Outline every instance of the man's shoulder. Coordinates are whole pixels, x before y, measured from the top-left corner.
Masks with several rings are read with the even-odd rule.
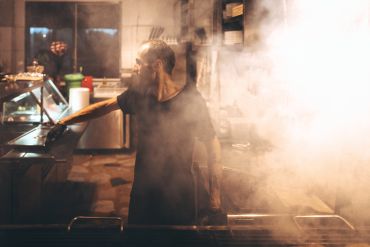
[[[197,85],[186,85],[182,91],[181,93],[176,96],[177,99],[173,101],[176,105],[190,109],[194,110],[194,112],[197,112],[197,109],[203,109],[206,104],[206,101],[198,90],[196,86]]]
[[[135,96],[135,98],[138,94],[137,90],[130,88],[128,88],[128,89],[121,93],[118,97],[131,97]]]
[[[135,110],[133,109],[136,109],[136,105],[138,101],[138,93],[137,91],[130,88],[129,88],[121,94],[117,96],[117,102],[120,108],[124,111],[128,113],[134,113]]]

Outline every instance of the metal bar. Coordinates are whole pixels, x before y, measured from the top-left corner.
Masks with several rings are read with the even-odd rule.
[[[43,97],[44,91],[43,93],[44,89],[44,86],[43,86],[39,89],[41,90],[40,95],[40,102],[41,100],[40,105],[41,109],[39,110],[41,111],[40,114],[40,124],[44,123],[43,122],[43,108],[44,110],[43,106],[44,102]]]
[[[350,230],[354,231],[356,230],[354,226],[344,218],[338,215],[297,215],[299,216],[295,216],[293,219],[295,223],[300,230],[304,230],[301,225],[297,222],[297,219],[301,218],[312,219],[323,219],[325,218],[338,219],[344,223]]]
[[[44,123],[43,122],[43,117],[42,115],[44,111],[43,104],[43,87],[41,87],[41,95],[40,93],[41,100],[39,101],[32,91],[31,94],[35,99],[37,104],[39,105],[41,109],[41,114],[40,112],[41,117],[40,118],[41,122],[40,124]],[[49,114],[45,111],[46,116],[47,116],[51,123],[55,124],[55,123]]]
[[[48,84],[58,96],[61,100],[64,103],[62,104],[68,105],[68,102],[66,100],[55,85],[50,79],[47,79],[45,82],[45,84]]]
[[[15,169],[13,168],[14,169],[10,169],[10,182],[11,186],[10,193],[10,212],[11,218],[10,216],[10,221],[13,225],[15,218],[15,209],[14,204],[15,198],[14,194],[15,190],[14,186],[15,188]]]
[[[123,229],[123,221],[121,217],[105,217],[83,216],[77,216],[72,219],[68,225],[67,228],[68,231],[71,231],[72,227],[77,221],[81,219],[94,220],[110,220],[119,221],[120,223],[120,230],[122,233]]]
[[[77,32],[78,24],[77,16],[78,14],[78,5],[76,2],[74,12],[74,45],[73,62],[73,72],[76,73],[77,71],[77,40],[78,30]]]

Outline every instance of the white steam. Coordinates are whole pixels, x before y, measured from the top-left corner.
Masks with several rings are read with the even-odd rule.
[[[311,189],[316,186],[327,191],[319,192],[337,198],[342,194],[352,200],[351,212],[356,207],[360,208],[370,204],[370,196],[366,190],[370,185],[368,178],[370,174],[370,98],[370,45],[369,0],[348,1],[342,0],[305,0],[283,1],[258,1],[257,11],[266,12],[267,16],[255,26],[258,33],[258,51],[247,52],[238,55],[236,69],[243,71],[234,82],[232,89],[222,88],[222,104],[237,104],[245,114],[249,121],[255,125],[259,135],[271,142],[274,147],[273,151],[264,156],[263,165],[270,168],[271,180],[279,184],[302,187]],[[233,77],[224,71],[220,73],[221,80]],[[235,55],[224,58],[235,61]],[[250,66],[255,62],[259,66]]]

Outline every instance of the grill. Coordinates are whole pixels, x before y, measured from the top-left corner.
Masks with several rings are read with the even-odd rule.
[[[308,215],[306,216],[298,216],[294,217],[295,222],[302,233],[303,238],[305,243],[318,243],[328,245],[347,244],[355,242],[358,238],[358,235],[354,227],[347,221],[343,218],[337,215]]]
[[[249,214],[247,215],[229,215],[229,225],[225,226],[150,226],[128,225],[121,228],[120,225],[122,221],[116,217],[99,219],[98,217],[91,217],[91,224],[88,224],[90,218],[82,217],[83,225],[71,225],[67,227],[63,225],[5,226],[0,226],[0,241],[7,246],[194,246],[226,246],[230,247],[239,246],[307,246],[313,244],[319,244],[323,246],[342,246],[355,243],[370,243],[369,227],[364,227],[357,229],[339,215],[308,215],[302,216]],[[78,222],[75,217],[72,223]]]

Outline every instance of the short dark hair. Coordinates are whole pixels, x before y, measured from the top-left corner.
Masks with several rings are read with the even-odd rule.
[[[163,41],[161,40],[150,40],[145,42],[143,44],[149,44],[149,48],[148,49],[147,54],[149,58],[154,60],[156,59],[160,59],[164,62],[165,66],[165,71],[169,74],[171,75],[176,62],[174,50]]]

